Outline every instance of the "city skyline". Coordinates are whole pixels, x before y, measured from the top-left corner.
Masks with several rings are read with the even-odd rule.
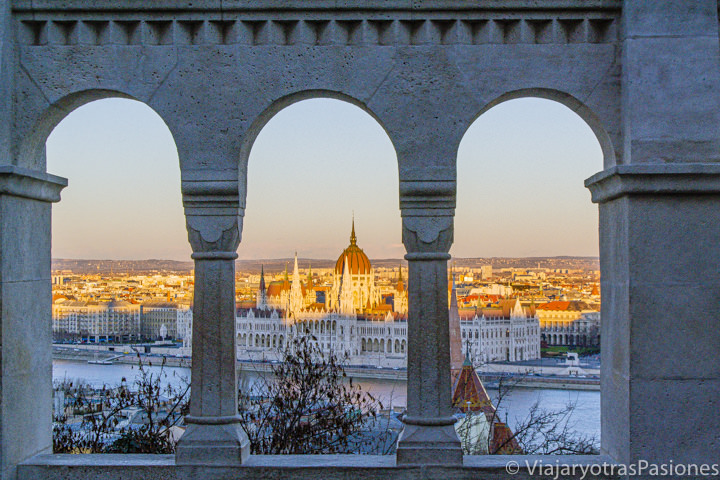
[[[346,245],[354,210],[359,245],[371,258],[399,258],[404,256],[397,188],[397,164],[394,149],[383,129],[373,118],[355,106],[335,100],[308,100],[291,106],[278,113],[263,129],[253,145],[248,168],[248,190],[243,240],[238,251],[241,259],[286,258],[296,251],[305,258],[333,258]],[[503,103],[480,117],[468,130],[458,151],[458,197],[455,224],[455,244],[451,252],[455,257],[597,256],[597,212],[581,182],[601,168],[601,153],[593,134],[580,118],[561,104],[532,98]],[[48,171],[69,177],[70,185],[63,193],[63,201],[53,207],[53,258],[141,259],[156,258],[188,261],[190,252],[182,213],[178,162],[172,136],[158,115],[140,102],[114,99],[90,103],[69,115],[48,138]]]

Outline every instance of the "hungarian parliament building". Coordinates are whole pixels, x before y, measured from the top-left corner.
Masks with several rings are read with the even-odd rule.
[[[312,334],[324,352],[347,358],[347,364],[389,368],[402,368],[406,366],[407,352],[408,308],[407,290],[401,274],[391,295],[381,295],[375,283],[375,275],[370,260],[358,245],[353,224],[349,245],[337,259],[331,287],[315,287],[311,273],[303,283],[299,272],[296,254],[292,275],[285,274],[284,279],[267,283],[262,272],[255,307],[238,309],[236,320],[237,326],[237,354],[239,360],[270,361],[279,359],[279,352],[290,338],[300,335]],[[468,352],[474,363],[501,361],[520,361],[540,358],[540,325],[534,308],[523,307],[518,299],[501,300],[492,305],[477,309],[471,314],[459,313],[454,283],[450,281],[448,289],[450,310],[449,315],[452,352]],[[325,291],[324,302],[318,302],[317,290]],[[453,363],[462,362],[462,356],[453,355]],[[184,344],[187,349],[192,345],[189,337]]]

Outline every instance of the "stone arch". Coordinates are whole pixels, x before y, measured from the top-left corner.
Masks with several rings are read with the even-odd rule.
[[[114,98],[132,100],[142,103],[153,111],[163,122],[172,136],[174,147],[178,148],[177,136],[169,121],[169,118],[149,103],[129,93],[114,89],[104,89],[100,88],[80,90],[70,93],[49,104],[45,109],[37,113],[32,125],[24,136],[18,143],[17,160],[17,165],[46,171],[45,144],[52,131],[70,114],[77,109],[95,101]],[[178,157],[182,158],[180,150],[178,149]]]
[[[387,128],[388,122],[383,121],[366,103],[348,94],[339,91],[327,89],[309,89],[292,93],[276,99],[267,105],[265,109],[256,116],[247,130],[241,133],[242,139],[239,155],[239,176],[240,204],[245,206],[247,198],[247,177],[249,158],[252,147],[261,131],[276,114],[287,107],[304,100],[319,99],[332,99],[342,101],[358,107],[372,117],[381,127],[389,138],[398,159],[396,136]]]
[[[536,87],[520,89],[505,92],[483,106],[477,114],[467,125],[460,139],[464,137],[466,132],[478,118],[492,108],[507,101],[524,98],[539,98],[554,101],[565,106],[578,115],[588,126],[592,131],[600,146],[603,156],[603,163],[606,168],[617,164],[617,150],[607,129],[598,115],[587,105],[571,94],[556,89]],[[459,140],[455,149],[456,153],[459,146]]]

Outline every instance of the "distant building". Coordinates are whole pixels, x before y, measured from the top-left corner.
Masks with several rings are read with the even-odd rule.
[[[177,304],[169,302],[147,302],[141,306],[141,336],[147,340],[174,339],[178,337],[178,327],[177,329],[179,311]],[[165,338],[160,334],[165,326]]]
[[[358,246],[353,224],[349,245],[341,254],[336,263],[332,285],[324,302],[318,302],[311,274],[305,283],[301,282],[296,255],[292,277],[286,271],[283,280],[272,282],[265,288],[264,270],[261,275],[255,308],[239,308],[237,315],[237,354],[240,359],[260,360],[277,358],[277,352],[289,339],[308,332],[316,337],[318,345],[324,352],[334,352],[341,356],[347,355],[350,364],[398,368],[407,365],[407,291],[401,271],[392,294],[392,303],[382,302],[370,261]],[[453,341],[461,353],[467,344],[475,361],[518,361],[540,358],[540,333],[538,321],[532,310],[523,308],[518,299],[500,300],[495,306],[473,309],[470,316],[458,311],[455,289],[451,289],[451,322],[454,317],[459,327],[451,330],[454,334]],[[456,355],[455,368],[459,369],[462,363],[462,354]]]
[[[67,301],[53,305],[52,319],[53,333],[55,337],[68,338],[89,343],[121,343],[139,341],[141,336],[141,310],[140,306],[123,301],[113,300],[109,302],[95,302]]]
[[[585,302],[581,301],[553,301],[537,306],[536,310],[540,324],[542,341],[549,346],[574,346],[591,347],[600,346],[600,312],[595,309]]]
[[[463,310],[459,311],[462,340],[463,344],[469,352],[473,361],[491,362],[504,361],[514,362],[540,358],[540,326],[533,308],[524,308],[518,298],[500,300],[491,307]]]

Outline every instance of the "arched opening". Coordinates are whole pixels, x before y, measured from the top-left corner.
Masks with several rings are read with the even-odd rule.
[[[239,248],[238,278],[246,277],[259,289],[262,264],[268,309],[278,311],[277,318],[269,321],[281,326],[291,311],[295,322],[306,324],[318,337],[318,344],[325,354],[348,355],[344,362],[352,366],[379,367],[385,360],[385,341],[367,337],[374,318],[383,318],[388,313],[386,299],[396,282],[396,274],[384,264],[376,265],[374,259],[401,259],[405,252],[401,240],[401,219],[399,213],[398,163],[392,141],[377,118],[357,100],[331,92],[306,92],[279,100],[255,121],[245,137],[240,160],[241,197],[246,196],[242,241]],[[354,379],[361,387],[372,383]],[[240,326],[245,321],[241,316],[237,320]],[[396,268],[398,262],[386,262]],[[297,273],[294,265],[297,252]]]
[[[88,382],[91,387],[117,389],[124,378],[132,391],[141,377],[128,366],[106,365],[102,377],[93,372],[94,363],[110,363],[137,348],[147,371],[158,376],[159,366],[149,366],[148,352],[137,345],[158,341],[174,348],[181,355],[189,355],[192,319],[191,304],[193,284],[192,267],[180,192],[180,172],[178,154],[172,134],[163,119],[147,105],[113,92],[80,92],[57,102],[22,147],[21,155],[40,156],[48,172],[68,178],[69,184],[62,194],[62,200],[52,209],[52,323],[54,351],[62,352],[63,361],[53,361],[56,398],[61,391],[69,405],[83,393],[71,389],[61,381],[70,378]],[[161,382],[176,385],[181,377],[189,378],[189,368],[179,368]],[[54,403],[56,417],[73,421],[74,413]],[[87,432],[91,427],[79,420],[78,432]],[[236,342],[245,343],[245,337],[237,335]]]
[[[118,98],[109,98],[84,104],[67,115],[51,132],[46,141],[47,171],[69,178],[70,183],[63,192],[62,201],[53,208],[53,257],[68,258],[126,260],[160,259],[187,261],[190,254],[181,202],[179,160],[172,135],[164,121],[149,106],[137,101]]]
[[[544,370],[558,378],[568,369],[560,345],[584,355],[575,336],[555,333],[553,325],[558,317],[573,325],[583,313],[601,309],[593,287],[599,288],[598,212],[582,182],[607,163],[614,163],[614,151],[607,135],[593,114],[577,100],[567,95],[551,91],[527,90],[504,95],[490,103],[468,129],[459,146],[457,161],[457,197],[452,264],[461,319],[485,318],[492,323],[489,339],[482,336],[478,348],[497,371],[509,373],[526,365],[542,363]],[[585,376],[596,382],[597,391],[583,393],[583,401],[595,407],[583,411],[583,418],[576,419],[583,435],[596,438],[595,446],[599,448],[600,426],[599,362],[584,364]],[[528,401],[539,392],[522,392],[518,390],[505,399],[506,406],[525,395]],[[462,326],[471,332],[482,327],[461,320]],[[528,412],[511,410],[508,417],[525,417]],[[561,395],[556,391],[542,392],[544,402],[546,396]],[[546,350],[540,348],[545,338],[549,344]]]

